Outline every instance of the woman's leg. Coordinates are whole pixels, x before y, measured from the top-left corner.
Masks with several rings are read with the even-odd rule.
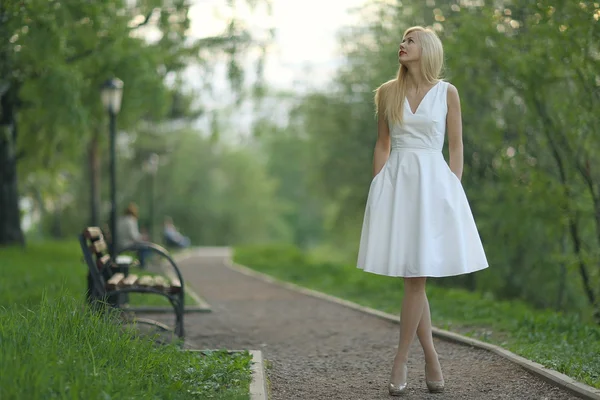
[[[437,353],[434,346],[432,334],[432,327],[430,309],[427,297],[425,296],[425,302],[421,318],[417,330],[417,335],[422,347],[424,351],[426,366],[426,378],[431,381],[439,381],[443,380],[443,377]]]
[[[391,375],[391,384],[400,385],[405,383],[404,368],[408,360],[408,354],[419,324],[423,314],[424,307],[427,301],[425,293],[425,289],[426,277],[418,278],[404,278],[404,295],[402,304],[400,328],[400,338],[397,353],[394,362]]]

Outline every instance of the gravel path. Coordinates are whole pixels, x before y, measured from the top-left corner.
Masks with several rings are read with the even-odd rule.
[[[267,373],[271,383],[271,400],[289,400],[354,399],[358,400],[391,399],[387,393],[388,376],[398,338],[398,325],[342,306],[308,296],[244,275],[225,266],[227,254],[217,250],[206,250],[179,263],[188,284],[204,297],[213,308],[211,314],[186,314],[186,337],[197,348],[260,349],[272,365]],[[511,399],[577,399],[568,393],[548,384],[495,354],[461,345],[435,340],[445,376],[447,390],[442,394],[429,394],[424,383],[424,360],[416,339],[409,365],[409,392],[403,399]]]

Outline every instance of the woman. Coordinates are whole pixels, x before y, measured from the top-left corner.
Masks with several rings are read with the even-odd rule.
[[[430,392],[443,392],[444,381],[438,356],[433,343],[430,311],[425,289],[426,277],[442,277],[469,273],[489,267],[466,196],[460,182],[463,168],[462,124],[458,91],[453,85],[438,79],[443,63],[443,50],[441,42],[433,30],[413,26],[406,31],[398,52],[400,67],[396,78],[385,83],[376,90],[375,101],[378,118],[378,135],[374,151],[373,178],[370,188],[365,212],[358,258],[358,267],[370,273],[404,278],[404,294],[401,312],[400,338],[391,373],[389,391],[394,397],[407,391],[407,365],[410,346],[416,333],[424,351],[426,384]],[[446,130],[449,144],[449,167],[443,158],[442,149]]]

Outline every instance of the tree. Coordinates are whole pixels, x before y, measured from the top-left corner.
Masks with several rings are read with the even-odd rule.
[[[310,144],[306,136],[297,131],[294,126],[282,127],[276,125],[267,118],[257,121],[253,129],[253,140],[257,145],[256,153],[260,157],[266,159],[266,166],[268,174],[276,183],[276,189],[274,194],[277,198],[285,229],[289,235],[279,234],[279,241],[286,242],[286,237],[298,247],[306,249],[321,241],[323,228],[323,202],[312,194],[310,188],[310,175],[306,170],[306,166],[311,164],[312,159]]]
[[[81,143],[92,137],[90,152],[94,169],[98,164],[94,157],[94,150],[103,116],[98,99],[98,84],[111,75],[118,76],[126,82],[124,105],[119,121],[120,128],[132,127],[141,119],[158,121],[172,110],[175,92],[166,85],[165,77],[171,73],[179,71],[191,60],[201,60],[200,49],[224,49],[232,58],[233,77],[239,79],[240,71],[235,62],[235,55],[251,40],[233,21],[223,36],[207,38],[192,42],[186,38],[189,4],[184,0],[141,0],[133,2],[110,0],[99,2],[66,2],[58,0],[6,0],[0,6],[0,107],[0,244],[24,243],[20,225],[17,165],[20,174],[38,170],[56,170],[81,149]],[[149,42],[137,32],[141,27],[152,26],[159,34],[159,40]]]
[[[280,240],[284,232],[282,218],[283,206],[275,200],[276,183],[273,177],[268,176],[264,162],[257,157],[255,149],[244,145],[234,145],[224,140],[217,140],[206,132],[184,128],[159,132],[140,131],[123,135],[127,140],[124,151],[120,152],[117,165],[120,179],[120,189],[117,197],[118,209],[123,210],[131,200],[138,204],[140,212],[140,229],[149,229],[153,221],[158,228],[165,216],[170,216],[181,231],[192,240],[193,245],[229,245]],[[87,196],[87,182],[80,169],[61,180],[60,194],[64,200],[60,212],[60,219],[63,231],[73,235],[86,223],[86,216],[81,214],[81,205]],[[152,152],[160,155],[160,164],[154,180],[155,192],[155,208],[153,216],[150,209],[151,196],[149,180],[154,178],[144,171],[144,164]],[[48,212],[41,221],[43,229],[51,229],[56,219]],[[160,228],[152,240],[161,243]]]

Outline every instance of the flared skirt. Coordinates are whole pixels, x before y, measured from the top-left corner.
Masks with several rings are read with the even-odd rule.
[[[440,151],[394,149],[383,169],[373,178],[369,191],[361,234],[357,266],[367,272],[389,276],[412,277],[440,277],[458,275],[474,272],[488,267],[484,249],[465,193],[460,181],[450,169]]]

